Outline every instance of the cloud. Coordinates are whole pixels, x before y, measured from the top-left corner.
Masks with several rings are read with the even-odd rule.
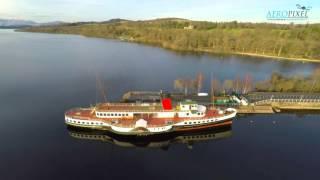
[[[15,9],[16,5],[16,4],[14,0],[0,0],[0,15],[5,15],[9,16],[11,14],[15,12],[16,8]]]

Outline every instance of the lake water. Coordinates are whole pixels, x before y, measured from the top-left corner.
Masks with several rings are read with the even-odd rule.
[[[192,141],[188,144],[178,142],[169,144],[164,148],[124,147],[100,140],[87,140],[74,137],[72,133],[82,133],[68,130],[64,123],[64,112],[70,108],[90,105],[102,100],[96,88],[96,76],[106,84],[107,99],[118,100],[124,92],[131,90],[173,90],[173,79],[194,77],[198,72],[203,72],[208,85],[211,73],[217,79],[230,79],[250,73],[256,81],[268,78],[272,72],[280,72],[288,74],[309,74],[318,64],[273,60],[236,56],[221,56],[180,54],[154,47],[111,40],[106,40],[70,35],[55,35],[17,32],[10,30],[0,30],[0,144],[0,179],[8,180],[17,179],[155,179],[319,179],[320,149],[320,119],[318,114],[295,114],[285,113],[270,115],[239,116],[233,122],[232,129],[227,131],[226,137],[202,141]],[[80,137],[86,137],[85,133]],[[204,90],[209,88],[205,85]]]

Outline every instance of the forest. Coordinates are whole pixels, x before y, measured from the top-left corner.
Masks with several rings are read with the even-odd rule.
[[[236,21],[228,22],[218,22],[196,21],[174,18],[161,19],[140,21],[131,21],[120,19],[116,19],[103,22],[90,22],[68,23],[55,26],[45,26],[26,28],[20,31],[53,33],[74,34],[78,34],[90,37],[109,38],[148,44],[178,51],[186,51],[233,54],[244,54],[266,56],[296,59],[320,61],[320,24],[282,24],[260,23],[240,23]]]

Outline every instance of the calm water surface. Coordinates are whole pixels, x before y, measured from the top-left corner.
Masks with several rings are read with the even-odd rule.
[[[9,30],[0,30],[0,147],[0,179],[8,180],[17,179],[160,179],[319,179],[320,151],[320,116],[316,114],[291,114],[287,113],[272,115],[239,116],[234,121],[231,132],[227,137],[190,143],[172,143],[164,148],[127,148],[99,140],[86,140],[73,137],[64,124],[64,111],[73,107],[88,106],[102,100],[96,89],[96,76],[100,77],[106,86],[108,100],[117,100],[127,90],[173,90],[173,79],[184,77],[190,78],[201,72],[205,73],[208,83],[211,72],[218,79],[230,79],[250,73],[256,81],[268,78],[271,72],[282,72],[288,74],[309,74],[317,65],[315,64],[233,56],[224,57],[205,55],[183,55],[153,47],[116,41],[81,37],[82,36],[20,33]]]

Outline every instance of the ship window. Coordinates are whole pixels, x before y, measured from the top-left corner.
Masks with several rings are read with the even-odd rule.
[[[187,124],[187,122],[184,122],[184,124]]]
[[[200,115],[200,113],[197,114]]]
[[[113,114],[110,115],[113,116]]]
[[[109,112],[107,115],[108,116],[110,116]]]
[[[191,124],[191,122],[188,123]]]
[[[189,116],[189,113],[186,113],[187,116]]]
[[[182,108],[186,107],[184,106],[183,104]]]
[[[106,116],[106,113],[104,113],[104,116]]]
[[[128,116],[128,114],[125,115]]]

